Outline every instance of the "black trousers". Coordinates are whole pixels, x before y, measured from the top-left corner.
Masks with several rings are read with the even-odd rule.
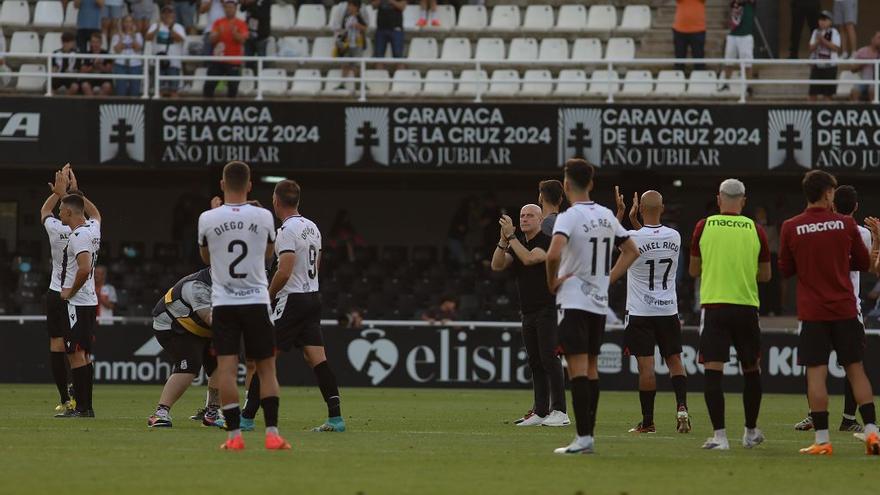
[[[690,49],[692,58],[701,59],[705,57],[705,46],[706,32],[692,33],[684,33],[673,30],[673,35],[675,58],[687,58],[688,47]],[[701,63],[694,66],[695,70],[705,70],[706,65]],[[684,64],[675,64],[675,70],[685,70]]]
[[[207,75],[212,76],[239,76],[241,73],[241,65],[222,63],[209,63]],[[208,98],[213,97],[217,85],[219,81],[215,80],[209,80],[204,83],[203,95]],[[239,80],[230,80],[226,82],[228,90],[228,97],[233,98],[237,96],[239,84]]]
[[[792,0],[791,11],[791,23],[789,53],[792,58],[797,58],[800,45],[802,32],[804,23],[808,26],[807,36],[809,37],[813,30],[817,29],[820,10],[820,0]]]
[[[566,411],[566,406],[563,371],[560,360],[557,355],[558,341],[556,310],[552,306],[537,311],[522,315],[522,334],[533,379],[534,398],[533,411],[540,416],[545,416],[552,410]]]

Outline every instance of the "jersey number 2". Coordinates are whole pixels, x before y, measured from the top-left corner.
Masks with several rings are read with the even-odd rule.
[[[239,273],[235,271],[235,269],[239,263],[243,261],[248,252],[248,246],[243,240],[232,240],[228,246],[228,252],[233,253],[236,251],[235,246],[241,246],[241,254],[231,262],[229,268],[229,274],[231,278],[236,279],[246,278],[247,273]]]

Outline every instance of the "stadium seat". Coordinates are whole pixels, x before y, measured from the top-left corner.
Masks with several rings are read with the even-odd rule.
[[[346,95],[351,94],[355,87],[355,83],[350,79],[343,81],[340,80],[343,76],[341,69],[331,69],[326,73],[323,92],[333,95]],[[340,83],[343,86],[340,88]]]
[[[525,72],[522,80],[522,84],[519,95],[526,96],[545,97],[550,95],[553,89],[552,76],[549,70],[532,69]]]
[[[333,56],[335,45],[335,38],[331,36],[327,37],[317,37],[313,39],[311,54],[312,58],[332,58]]]
[[[462,71],[459,77],[459,82],[458,87],[455,93],[458,96],[475,96],[478,92],[481,94],[485,94],[488,88],[488,77],[485,70],[475,70],[470,69]]]
[[[204,37],[201,35],[187,35],[184,41],[183,52],[186,55],[201,54],[201,48],[204,42]]]
[[[599,39],[593,38],[582,38],[574,41],[571,54],[571,60],[576,61],[602,60],[602,45]]]
[[[493,71],[488,90],[486,94],[490,96],[503,96],[507,97],[514,96],[519,92],[520,86],[520,80],[518,72],[515,70],[502,69]]]
[[[389,94],[403,96],[416,96],[421,90],[421,76],[418,70],[404,70],[400,69],[394,73]]]
[[[62,33],[58,32],[48,32],[43,36],[41,48],[41,53],[46,54],[53,53],[56,49],[60,49],[62,47],[62,43],[61,39]]]
[[[319,70],[315,69],[297,69],[294,73],[291,87],[289,91],[290,95],[316,95],[320,93],[322,84],[320,80],[321,74]]]
[[[491,20],[488,29],[492,31],[500,31],[504,32],[511,31],[515,31],[520,28],[521,16],[519,7],[515,5],[497,5],[492,10]]]
[[[204,77],[207,76],[207,68],[203,67],[200,67],[195,69],[193,76],[194,78],[189,85],[184,88],[182,92],[186,94],[195,95],[202,95],[205,81]]]
[[[61,1],[55,0],[39,0],[36,4],[34,11],[33,25],[36,27],[62,27],[64,20],[64,12]]]
[[[538,59],[542,61],[563,61],[569,59],[569,54],[568,43],[565,39],[559,38],[542,38],[540,46]]]
[[[412,59],[434,60],[438,58],[439,54],[438,44],[436,39],[432,37],[425,37],[423,38],[414,38],[410,43],[407,58]]]
[[[701,70],[695,70],[691,72],[686,92],[688,96],[704,97],[709,96],[714,96],[718,92],[717,73],[713,71]]]
[[[590,95],[599,96],[597,95],[607,96],[609,92],[609,87],[613,90],[614,94],[620,93],[619,75],[616,71],[600,70],[595,70],[592,74],[588,91],[586,92]],[[609,79],[613,82],[609,86]]]
[[[277,78],[286,78],[287,74],[286,70],[277,68],[269,69],[264,68],[260,74],[259,85],[264,96],[280,96],[286,94],[288,89],[288,81],[276,79]]]
[[[541,32],[545,33],[551,31],[554,25],[554,9],[549,5],[529,5],[526,9],[522,27],[523,31],[537,32]]]
[[[418,29],[417,22],[421,15],[421,7],[417,4],[408,4],[403,13],[403,26],[404,32],[409,31],[413,31]]]
[[[610,5],[594,5],[590,7],[587,23],[584,30],[588,32],[605,33],[610,32],[616,28],[617,24],[617,12],[614,6]]]
[[[500,38],[482,38],[478,40],[474,58],[481,61],[501,61],[505,59],[505,46],[504,41]]]
[[[28,26],[30,23],[30,13],[27,1],[23,0],[4,0],[0,6],[0,25],[9,26]]]
[[[266,43],[266,56],[273,57],[278,56],[278,40],[273,36],[268,36]],[[309,56],[308,51],[304,56]]]
[[[631,38],[612,38],[608,40],[606,48],[606,54],[605,58],[608,60],[622,61],[633,60],[635,57],[635,41]]]
[[[308,57],[309,55],[308,39],[304,37],[286,36],[277,41],[277,55],[281,57]]]
[[[323,30],[327,24],[327,13],[324,5],[308,4],[303,4],[299,7],[299,11],[295,21],[295,25],[297,29],[306,30]]]
[[[39,92],[45,90],[46,82],[46,76],[18,76],[16,83],[16,90],[23,92]],[[45,64],[22,64],[19,68],[19,73],[45,73],[46,69]]]
[[[427,71],[424,80],[424,84],[421,95],[426,96],[448,96],[453,94],[454,88],[454,77],[452,72],[448,70],[433,69]]]
[[[367,79],[366,86],[368,94],[374,96],[382,96],[388,93],[391,83],[387,80],[391,77],[388,71],[383,69],[371,69],[364,72],[364,77]],[[370,80],[372,79],[380,79],[378,80]]]
[[[239,94],[246,96],[251,96],[255,94],[256,83],[254,79],[243,79],[239,85]],[[243,78],[251,77],[252,78],[255,74],[253,69],[249,68],[243,68],[241,74]],[[271,69],[264,69],[264,73]]]
[[[342,23],[344,19],[347,8],[347,2],[338,2],[330,8],[327,21],[327,27],[333,30],[340,30],[343,28]]]
[[[654,86],[653,81],[653,77],[650,71],[642,70],[631,70],[626,73],[621,91],[621,95],[638,97],[639,96],[649,96],[653,91]]]
[[[516,38],[511,41],[507,60],[520,62],[527,61],[534,61],[538,59],[539,44],[535,38]]]
[[[571,4],[569,5],[562,5],[559,9],[555,31],[576,32],[580,32],[584,30],[587,24],[587,11],[586,7],[582,5]]]
[[[68,1],[64,17],[63,26],[68,27],[75,28],[77,23],[78,10],[73,1]]]
[[[201,13],[197,16],[196,23],[196,27],[198,32],[203,32],[207,27],[207,13]]]
[[[587,89],[587,77],[585,71],[577,69],[566,69],[559,72],[557,85],[554,94],[557,96],[581,96],[585,94]]]
[[[471,42],[466,38],[446,38],[443,43],[442,47],[441,60],[471,60]]]
[[[38,34],[32,31],[18,31],[12,33],[12,35],[9,46],[9,52],[17,54],[40,54],[40,40]]]
[[[654,94],[659,96],[678,97],[684,94],[686,87],[686,81],[684,72],[676,70],[662,70],[657,74],[656,83]]]
[[[651,10],[649,5],[628,5],[624,8],[620,26],[615,30],[618,32],[627,32],[636,33],[648,31],[651,27]]]
[[[432,19],[437,19],[439,22],[439,26],[434,26],[430,24],[421,29],[428,30],[435,30],[448,31],[455,27],[456,23],[456,15],[454,5],[438,5],[433,15]]]
[[[481,31],[487,28],[488,22],[488,14],[485,6],[481,5],[463,5],[459,11],[458,21],[456,30],[461,31]]]
[[[275,3],[271,5],[270,20],[271,32],[286,31],[294,28],[295,24],[295,10],[292,4],[281,4]]]
[[[837,86],[836,95],[838,97],[849,98],[853,89],[858,82],[862,80],[858,74],[848,70],[845,70],[840,72],[838,79],[839,82]]]

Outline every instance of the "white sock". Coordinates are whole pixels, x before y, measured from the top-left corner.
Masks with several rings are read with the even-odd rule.
[[[727,440],[726,429],[720,429],[714,431],[714,439],[717,440]]]
[[[815,435],[815,444],[824,444],[830,442],[829,434],[829,430],[825,429],[826,430],[816,430]]]
[[[577,435],[576,437],[576,441],[577,441],[579,445],[584,446],[591,445],[594,441],[593,436],[589,435],[583,436]]]
[[[877,425],[873,423],[869,423],[864,426],[864,431],[866,435],[870,435],[871,433],[880,434],[880,429],[879,431]]]
[[[237,437],[241,436],[241,430],[239,429],[235,429],[237,430],[232,430],[228,432],[228,439],[233,439]]]
[[[278,435],[279,433],[279,431],[277,427],[266,427],[266,433],[267,435],[271,434]]]
[[[856,420],[856,416],[852,415],[843,414],[842,417],[847,420],[851,421],[855,421]]]
[[[752,437],[756,436],[756,428],[745,428],[746,435],[749,437]]]

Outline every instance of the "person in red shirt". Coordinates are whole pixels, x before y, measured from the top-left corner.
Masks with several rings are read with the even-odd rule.
[[[828,363],[832,349],[836,351],[838,362],[844,367],[864,422],[866,450],[869,455],[880,455],[880,446],[872,388],[863,366],[866,344],[864,327],[858,317],[858,311],[849,271],[867,271],[870,265],[870,255],[861,237],[854,219],[831,211],[837,181],[830,173],[814,169],[805,175],[802,185],[808,204],[805,211],[783,223],[779,251],[779,270],[784,277],[797,276],[797,307],[800,324],[800,338],[798,353],[800,364],[807,367],[807,395],[816,432],[815,443],[799,452],[814,455],[830,455],[833,450],[830,442],[828,428],[829,417],[827,383]]]
[[[215,21],[211,29],[210,41],[214,48],[213,55],[218,56],[243,56],[244,44],[248,37],[248,27],[244,21],[236,17],[237,5],[236,0],[225,0],[223,5],[225,17]],[[208,76],[232,76],[236,77],[241,75],[242,60],[225,60],[209,63],[208,70]],[[209,98],[213,97],[218,81],[213,79],[205,82],[203,95]],[[233,98],[237,96],[239,80],[226,81],[229,97]]]

